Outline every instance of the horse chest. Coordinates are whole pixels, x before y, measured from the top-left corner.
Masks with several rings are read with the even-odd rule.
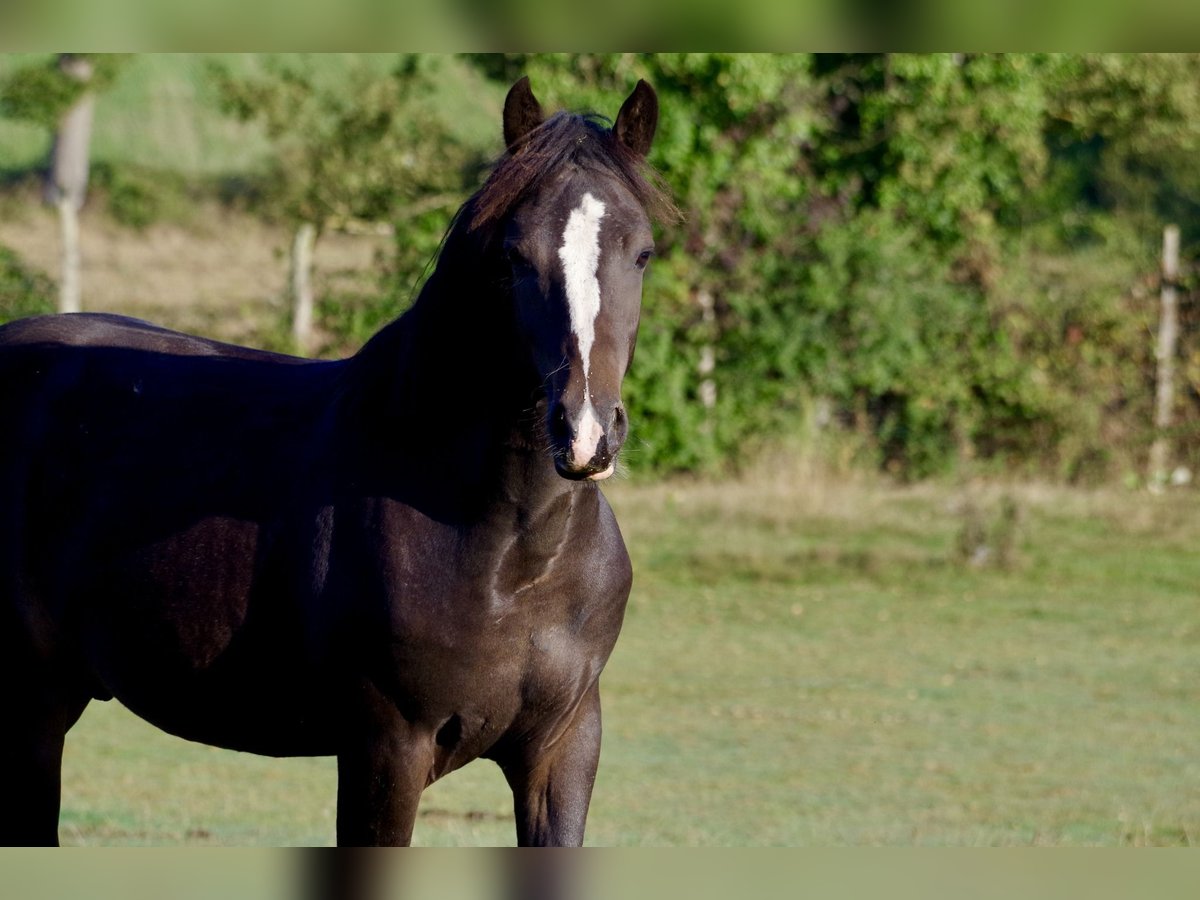
[[[408,694],[433,697],[449,684],[455,686],[448,693],[468,690],[484,694],[519,695],[532,683],[543,685],[553,681],[575,681],[578,673],[594,669],[593,656],[606,655],[619,627],[619,617],[612,614],[623,600],[604,591],[594,592],[577,580],[572,572],[558,567],[529,563],[536,576],[523,579],[515,589],[498,590],[496,577],[483,577],[463,582],[450,589],[437,578],[431,582],[410,581],[391,604],[388,629],[379,636],[387,640],[394,668],[410,686]]]
[[[398,547],[382,573],[387,625],[376,632],[376,639],[387,644],[385,670],[376,675],[390,695],[424,719],[439,720],[452,714],[461,716],[466,740],[472,722],[502,728],[571,710],[599,674],[615,642],[628,593],[630,573],[624,544],[594,505],[573,509],[565,504],[538,519],[519,522],[505,530],[457,532],[449,528],[429,536],[418,554],[410,541]],[[411,525],[407,514],[396,510],[392,526]],[[470,710],[463,707],[464,698],[470,698]]]

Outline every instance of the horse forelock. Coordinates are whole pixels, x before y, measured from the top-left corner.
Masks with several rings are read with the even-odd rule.
[[[549,177],[571,164],[613,178],[632,194],[653,221],[676,222],[681,216],[659,175],[647,165],[644,159],[614,137],[608,119],[595,114],[558,112],[532,131],[514,148],[495,163],[485,184],[466,204],[468,229],[477,232],[496,227],[509,212]]]

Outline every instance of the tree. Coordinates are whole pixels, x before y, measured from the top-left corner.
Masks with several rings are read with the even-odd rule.
[[[260,121],[273,143],[274,157],[266,180],[268,209],[291,224],[295,234],[291,245],[292,330],[297,346],[306,350],[310,342],[314,300],[311,275],[313,246],[321,233],[331,228],[371,227],[415,219],[428,213],[448,209],[460,201],[467,175],[478,162],[481,151],[463,140],[434,106],[434,87],[445,60],[401,54],[386,73],[364,61],[355,62],[349,78],[331,84],[320,81],[305,64],[304,56],[269,57],[262,73],[248,76],[235,75],[226,67],[214,67],[213,74],[225,111],[243,121]]]
[[[16,118],[21,118],[55,129],[46,178],[46,197],[59,211],[62,239],[62,264],[58,306],[59,312],[78,312],[81,308],[81,256],[78,215],[86,199],[89,168],[89,148],[93,116],[95,92],[109,86],[125,59],[124,55],[60,54],[52,63],[30,65],[13,73],[0,88],[0,113]]]

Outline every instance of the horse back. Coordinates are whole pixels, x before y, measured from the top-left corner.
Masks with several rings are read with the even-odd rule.
[[[47,353],[73,347],[82,348],[86,347],[137,350],[181,356],[220,356],[234,358],[268,360],[278,363],[304,363],[303,359],[239,346],[173,331],[136,318],[102,313],[79,313],[75,314],[39,316],[16,320],[0,327],[0,362],[7,358],[6,350],[18,348],[38,348]]]
[[[122,495],[135,507],[140,498],[167,501],[161,492],[207,482],[210,489],[241,471],[243,484],[264,469],[277,473],[288,469],[288,459],[276,459],[289,446],[312,447],[323,406],[336,379],[336,363],[322,363],[230,345],[175,332],[133,319],[109,315],[77,314],[20,320],[0,328],[0,419],[9,438],[0,444],[6,500],[40,487],[43,501],[55,500],[66,513],[92,490]]]

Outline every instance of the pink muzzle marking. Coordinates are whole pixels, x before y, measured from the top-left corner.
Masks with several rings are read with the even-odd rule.
[[[583,413],[575,430],[575,436],[571,444],[571,464],[577,468],[583,468],[595,457],[600,441],[604,434],[603,428],[597,418],[590,402],[586,402]]]

